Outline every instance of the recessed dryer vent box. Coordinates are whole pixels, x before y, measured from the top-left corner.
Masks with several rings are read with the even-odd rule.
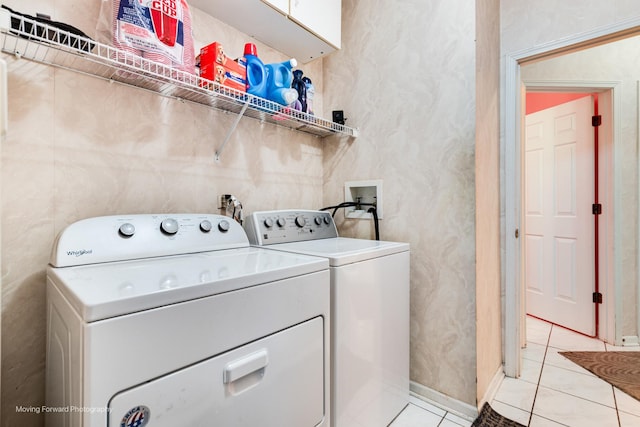
[[[345,183],[345,202],[375,203],[378,218],[382,220],[383,216],[382,191],[383,193],[382,180],[369,180],[367,181],[351,181]],[[367,212],[371,206],[364,205],[359,207],[349,207],[345,209],[345,217],[357,219],[372,219],[373,215]]]

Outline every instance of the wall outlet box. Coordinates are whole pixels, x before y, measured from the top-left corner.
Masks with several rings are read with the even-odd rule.
[[[383,219],[383,206],[382,202],[383,188],[382,180],[369,180],[365,181],[350,181],[345,183],[345,202],[353,202],[367,204],[375,203],[378,219]],[[373,215],[367,212],[371,206],[367,205],[359,207],[349,207],[345,209],[345,217],[356,219],[372,219]]]

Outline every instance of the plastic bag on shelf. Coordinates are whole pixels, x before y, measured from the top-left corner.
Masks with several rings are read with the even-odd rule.
[[[24,38],[31,39],[32,37],[42,39],[47,39],[53,42],[86,52],[90,52],[94,47],[96,43],[92,43],[92,39],[79,29],[63,22],[52,21],[48,16],[38,14],[33,16],[13,10],[3,4],[0,7],[7,10],[15,16],[11,16],[11,26],[12,32]],[[47,26],[55,28],[58,31],[48,31]]]
[[[195,59],[190,10],[186,0],[102,0],[101,10],[97,28],[97,37],[100,42],[114,46],[120,51],[113,55],[117,61],[137,67],[141,65],[140,58],[144,58],[177,70],[195,74]]]

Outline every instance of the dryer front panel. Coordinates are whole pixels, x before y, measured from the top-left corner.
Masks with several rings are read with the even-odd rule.
[[[111,400],[109,406],[109,427],[128,425],[163,427],[187,426],[192,427],[219,426],[252,427],[258,426],[271,427],[293,426],[310,427],[319,425],[325,416],[324,390],[328,385],[324,383],[324,322],[321,316],[241,347],[117,394]]]

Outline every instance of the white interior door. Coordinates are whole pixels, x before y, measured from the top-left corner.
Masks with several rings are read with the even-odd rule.
[[[595,335],[595,317],[592,296],[594,289],[594,237],[592,208],[594,190],[593,129],[590,122],[593,114],[592,97],[589,96],[526,116],[524,168],[525,226],[525,258],[524,273],[527,313],[554,323],[591,336]]]

